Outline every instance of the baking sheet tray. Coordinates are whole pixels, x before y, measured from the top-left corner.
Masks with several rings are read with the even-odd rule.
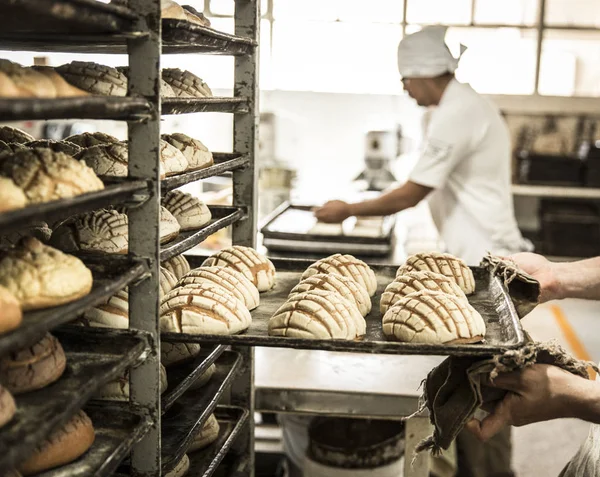
[[[67,360],[66,370],[59,380],[43,389],[16,396],[17,413],[13,419],[0,430],[0,469],[10,468],[20,462],[57,427],[67,422],[101,386],[123,374],[126,369],[138,363],[143,355],[149,351],[147,333],[125,330],[110,330],[89,329],[81,327],[70,327],[67,329],[57,330],[53,333],[63,346]]]
[[[208,112],[239,113],[248,113],[248,99],[245,97],[209,97],[207,98],[163,98],[161,101],[161,113],[164,115],[169,115],[193,113]]]
[[[244,155],[237,153],[213,153],[214,165],[197,171],[187,172],[169,177],[161,181],[161,192],[163,193],[189,183],[210,177],[216,176],[245,166],[249,163],[250,159],[248,155]]]
[[[249,329],[244,333],[230,336],[214,335],[198,335],[170,333],[164,335],[170,341],[193,342],[208,342],[241,345],[372,353],[407,354],[416,355],[489,356],[520,347],[526,340],[517,314],[505,286],[500,279],[481,267],[473,267],[477,288],[476,293],[469,297],[469,301],[481,314],[487,326],[486,342],[468,345],[460,344],[446,345],[407,343],[388,340],[383,333],[379,308],[381,295],[386,286],[394,279],[397,266],[372,265],[378,280],[377,292],[373,300],[373,311],[366,317],[367,325],[367,332],[363,339],[354,341],[338,340],[314,340],[268,336],[268,320],[285,301],[291,289],[299,282],[302,273],[313,261],[285,259],[272,259],[277,271],[277,286],[272,290],[262,294],[260,306],[252,312],[253,321]],[[201,266],[203,257],[189,256],[187,258],[193,268]]]

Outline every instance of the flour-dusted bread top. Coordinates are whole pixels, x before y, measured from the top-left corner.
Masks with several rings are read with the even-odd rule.
[[[184,255],[177,255],[168,260],[162,262],[162,266],[171,272],[179,280],[192,269]]]
[[[45,148],[50,149],[55,152],[63,153],[73,157],[81,152],[82,148],[74,144],[67,141],[59,141],[47,139],[43,139],[41,140],[37,140],[30,142],[24,144],[25,147],[33,149],[36,148]]]
[[[173,134],[165,134],[161,135],[161,138],[182,152],[188,162],[188,170],[192,171],[206,168],[213,165],[214,161],[212,153],[208,149],[201,141],[181,133],[175,133]]]
[[[208,97],[212,97],[213,95],[211,90],[205,82],[199,77],[188,71],[177,68],[166,68],[162,70],[162,79],[168,83],[172,88],[177,97],[197,98]]]
[[[274,287],[276,279],[276,271],[274,266],[271,261],[252,248],[241,246],[233,246],[220,251],[205,260],[202,266],[210,267],[215,266],[232,268],[242,273],[258,288],[259,292],[264,292],[269,290]]]
[[[57,67],[56,70],[68,83],[86,92],[97,95],[118,96],[126,96],[127,92],[127,80],[126,76],[113,67],[102,65],[93,62],[71,61],[73,62]]]
[[[279,336],[312,339],[338,339],[353,340],[365,334],[366,330],[366,322],[354,304],[341,297],[338,292],[319,290],[312,290],[297,294],[292,297],[283,305],[277,311],[270,319],[268,325],[268,333],[272,336]]]
[[[129,328],[129,317],[128,294],[126,290],[122,290],[110,297],[100,304],[86,310],[83,315],[83,320],[84,324],[94,327],[103,327],[123,329]]]
[[[424,343],[432,344],[471,343],[482,341],[485,337],[486,327],[482,317],[466,300],[453,295],[423,290],[403,297],[392,306],[383,317],[383,330],[386,335],[403,342]]]
[[[111,135],[101,132],[85,132],[83,133],[74,135],[67,137],[64,141],[72,143],[84,149],[94,146],[104,144],[117,143],[121,142],[117,138]]]
[[[172,190],[163,196],[161,203],[176,219],[180,226],[182,231],[189,230],[198,229],[208,224],[212,217],[210,210],[205,203],[188,193],[177,190]]]
[[[166,141],[162,140],[160,142],[160,159],[164,169],[166,176],[169,176],[181,173],[187,170],[188,166],[188,162],[184,154],[178,149]]]
[[[160,243],[162,244],[167,243],[171,241],[179,235],[181,227],[178,221],[169,210],[162,206],[160,208]]]
[[[94,397],[95,399],[117,401],[128,401],[130,396],[129,375],[129,369],[123,374],[116,379],[102,386]],[[163,364],[159,364],[159,369],[160,389],[161,395],[168,388],[168,381],[167,372]]]
[[[177,279],[173,273],[167,269],[162,266],[159,267],[160,272],[159,289],[161,299],[175,287],[177,283]]]
[[[189,452],[197,451],[205,448],[214,442],[218,437],[220,429],[220,426],[214,414],[211,414],[206,421],[198,433],[194,437],[192,442],[187,450]]]
[[[220,287],[225,290],[239,300],[250,310],[255,309],[259,304],[260,298],[258,290],[254,284],[245,276],[241,273],[231,268],[221,267],[202,267],[189,271],[177,284],[177,286],[196,286],[202,288]]]
[[[161,363],[165,366],[169,366],[193,360],[201,351],[200,345],[196,343],[173,343],[162,341],[161,344]]]
[[[4,156],[0,162],[0,175],[11,178],[24,192],[29,202],[38,203],[73,197],[85,193],[104,189],[104,185],[92,170],[85,163],[63,153],[55,152],[49,149],[39,148],[19,151],[10,156]]]
[[[397,276],[395,280],[388,285],[381,297],[380,310],[383,315],[384,313],[401,298],[409,294],[423,290],[427,290],[454,295],[462,299],[466,300],[465,294],[454,280],[444,275],[428,271],[411,271]]]
[[[9,126],[0,126],[0,140],[6,143],[16,143],[23,144],[36,140],[33,136],[26,132],[20,129]]]
[[[193,334],[219,334],[224,335],[238,333],[245,330],[250,326],[251,320],[250,313],[243,303],[223,289],[216,287],[207,289],[195,287],[184,287],[176,288],[164,297],[160,307],[160,324],[162,332],[173,332]]]
[[[0,177],[0,212],[8,211],[25,207],[27,203],[27,198],[21,188],[16,186],[16,185],[12,179],[5,177]]]
[[[371,297],[375,294],[377,287],[377,280],[374,272],[366,263],[350,255],[335,254],[320,260],[311,265],[302,275],[303,280],[313,275],[325,273],[328,274],[335,274],[345,276],[354,280],[365,288]]]
[[[312,290],[323,290],[336,292],[347,300],[356,305],[362,316],[365,316],[371,311],[372,305],[370,297],[367,291],[364,287],[354,280],[345,276],[336,274],[317,274],[309,277],[303,280],[291,290],[289,297],[290,298],[297,294]]]
[[[170,85],[161,79],[160,82],[160,96],[164,98],[173,97],[176,95]],[[129,66],[121,66],[116,68],[120,73],[124,74],[129,81]]]
[[[115,143],[107,143],[90,146],[77,155],[77,158],[83,161],[94,170],[96,174],[100,176],[121,177],[126,177],[128,173],[128,149],[126,143],[120,142]]]
[[[475,289],[475,282],[473,274],[471,270],[464,261],[446,253],[430,252],[428,253],[419,253],[408,258],[405,264],[398,269],[397,276],[404,274],[411,271],[430,271],[444,275],[454,280],[467,295],[474,293]]]
[[[80,259],[43,244],[39,240],[29,237],[24,239],[14,248],[0,255],[0,284],[9,290],[20,302],[23,310],[29,310],[61,305],[78,299],[88,294],[92,286],[92,276],[91,272]]]

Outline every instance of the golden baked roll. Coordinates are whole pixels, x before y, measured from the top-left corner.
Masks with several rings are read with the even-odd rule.
[[[102,386],[99,391],[95,394],[94,398],[99,400],[120,401],[128,401],[130,396],[129,373],[129,369],[123,374],[116,379]],[[160,390],[161,394],[165,392],[168,387],[168,383],[167,372],[163,364],[159,364],[159,368]]]
[[[49,438],[40,445],[34,451],[25,462],[19,465],[18,470],[25,476],[34,475],[49,469],[68,464],[72,462],[85,453],[93,445],[95,438],[95,433],[91,420],[84,411],[80,411],[75,415],[65,425],[53,431]]]
[[[62,76],[57,73],[53,67],[47,66],[36,66],[38,65],[32,67],[33,70],[42,74],[50,80],[56,92],[56,97],[77,97],[90,95],[90,94],[68,83]]]
[[[186,452],[194,452],[203,449],[207,447],[217,440],[220,430],[220,426],[214,414],[211,414],[198,433],[194,437],[192,442]]]
[[[182,477],[186,475],[190,468],[190,464],[189,457],[185,453],[176,465],[170,472],[166,473],[164,477]]]
[[[176,219],[180,226],[182,231],[198,229],[203,227],[211,221],[212,216],[210,210],[205,203],[190,194],[178,190],[174,190],[167,193],[162,199],[161,203]]]
[[[308,278],[313,275],[325,273],[326,274],[335,274],[345,276],[354,280],[365,288],[371,297],[375,294],[377,287],[377,280],[374,272],[367,264],[351,255],[334,254],[334,255],[319,260],[311,265],[302,275],[301,280]]]
[[[423,290],[408,295],[400,299],[387,311],[382,320],[384,334],[403,342],[437,344],[470,343],[480,342],[484,339],[486,330],[485,322],[479,313],[465,300],[456,296],[427,290]]]
[[[203,262],[202,267],[210,267],[214,266],[231,268],[243,274],[256,286],[259,292],[264,292],[269,290],[274,287],[276,279],[276,271],[274,266],[270,260],[252,248],[243,246],[233,246],[224,249],[214,254]]]
[[[0,175],[11,178],[24,192],[29,202],[34,203],[39,203],[66,198],[70,198],[85,193],[104,189],[104,185],[91,168],[87,167],[84,162],[78,161],[72,157],[63,153],[54,152],[50,149],[40,149],[21,150],[10,156],[3,157],[0,163]]]
[[[0,255],[0,284],[8,289],[19,301],[24,311],[62,305],[76,300],[88,294],[92,287],[92,273],[80,259],[43,244],[39,240],[29,237],[22,240],[18,246]]]
[[[427,290],[454,295],[462,299],[466,300],[465,294],[454,280],[444,275],[428,271],[411,271],[397,276],[395,280],[388,285],[381,297],[380,310],[382,315],[401,298],[409,294],[423,290]]]
[[[81,148],[75,144],[65,141],[59,141],[47,139],[43,139],[41,140],[37,140],[26,143],[22,146],[32,149],[37,148],[45,148],[50,149],[55,152],[63,153],[73,157],[81,152],[83,148]]]
[[[404,274],[411,271],[430,271],[444,275],[454,280],[467,295],[474,293],[475,289],[475,282],[473,274],[471,270],[464,261],[447,253],[429,252],[427,253],[419,253],[408,258],[405,264],[398,269],[397,276]]]
[[[212,166],[214,163],[213,155],[201,141],[181,133],[176,133],[172,134],[165,134],[161,135],[162,139],[181,151],[188,161],[188,170],[190,171],[203,169]]]
[[[20,303],[17,299],[9,290],[2,286],[0,286],[0,335],[18,328],[22,321],[22,315]]]
[[[160,210],[160,244],[168,243],[177,237],[180,233],[181,227],[178,221],[168,209],[161,205]]]
[[[62,347],[55,337],[47,333],[40,341],[19,351],[9,353],[0,360],[0,382],[12,393],[16,395],[44,388],[59,379],[62,375],[66,366],[66,357]]]
[[[117,138],[111,135],[101,132],[84,132],[84,133],[73,135],[68,137],[63,141],[75,144],[83,149],[98,145],[116,143],[121,142]]]
[[[29,95],[20,89],[12,79],[4,72],[0,71],[0,98],[17,98],[26,97]]]
[[[203,374],[199,376],[197,380],[192,384],[189,387],[190,390],[200,389],[206,385],[211,379],[214,375],[216,371],[216,366],[213,362]]]
[[[31,68],[26,67],[5,59],[0,59],[0,71],[11,79],[20,91],[23,97],[48,98],[57,98],[57,92],[51,80],[43,74],[38,72]]]
[[[0,385],[0,429],[12,420],[16,412],[16,405],[15,401],[13,397],[7,389]]]
[[[0,177],[0,212],[8,211],[22,208],[27,205],[27,198],[21,188],[16,185],[12,179],[5,177]]]
[[[180,364],[191,361],[200,353],[201,349],[200,345],[196,343],[173,343],[162,341],[161,344],[161,363],[165,366],[170,366]]]
[[[218,287],[206,289],[187,287],[177,287],[164,297],[159,310],[161,331],[201,335],[206,334],[217,334],[226,335],[239,333],[247,329],[251,323],[251,316],[244,304],[223,289]]]
[[[20,129],[9,126],[0,126],[0,140],[6,143],[16,143],[23,144],[36,140],[33,136],[26,132]]]
[[[371,310],[372,306],[371,300],[367,291],[363,286],[354,280],[345,276],[336,274],[317,274],[309,277],[303,280],[291,290],[288,299],[292,298],[296,294],[312,290],[322,290],[335,292],[350,302],[355,304],[362,316],[366,316]]]
[[[192,269],[184,255],[177,255],[168,260],[162,262],[162,266],[171,272],[178,280],[180,279]]]
[[[118,96],[127,96],[127,78],[115,68],[91,62],[75,61],[71,61],[73,62],[57,67],[56,70],[68,83],[84,91],[95,95]]]
[[[290,298],[285,304],[280,307],[270,319],[268,325],[268,335],[273,336],[279,336],[312,339],[336,339],[353,340],[366,334],[366,322],[354,304],[341,297],[339,293],[330,291],[318,290],[312,290],[297,294]]]
[[[166,68],[162,70],[162,79],[168,83],[172,88],[176,96],[176,97],[193,98],[212,97],[213,93],[206,83],[202,79],[190,72],[176,68]]]
[[[243,274],[231,268],[219,267],[201,267],[190,271],[178,282],[176,286],[181,286],[205,288],[217,287],[221,288],[242,302],[250,311],[259,306],[260,298],[258,290],[254,284]]]

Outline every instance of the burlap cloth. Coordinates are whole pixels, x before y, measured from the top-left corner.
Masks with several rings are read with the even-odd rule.
[[[524,346],[486,359],[462,357],[450,357],[429,373],[423,384],[423,393],[417,414],[427,409],[434,429],[433,434],[418,445],[416,452],[431,450],[435,456],[450,446],[466,423],[470,421],[481,406],[502,399],[506,391],[484,386],[488,376],[492,379],[502,372],[511,372],[536,363],[555,365],[575,374],[589,379],[588,367],[599,371],[596,364],[575,359],[556,343],[537,343],[530,340]],[[488,255],[481,264],[505,281],[518,313],[521,318],[534,309],[538,302],[540,290],[538,282],[530,276],[520,271],[512,262]]]

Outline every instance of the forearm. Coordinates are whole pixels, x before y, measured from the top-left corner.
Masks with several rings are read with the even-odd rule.
[[[375,199],[357,203],[349,204],[352,216],[384,216],[393,214],[414,206],[418,204],[433,189],[417,184],[408,181],[406,184],[386,193]]]
[[[600,299],[600,257],[596,257],[591,259],[569,263],[553,263],[553,270],[556,277],[555,292],[556,297],[566,298]]]
[[[581,419],[591,423],[600,424],[600,384],[594,381],[590,381],[586,380],[584,385],[582,385],[580,389],[575,390],[575,395],[571,407],[573,410],[573,417]]]

